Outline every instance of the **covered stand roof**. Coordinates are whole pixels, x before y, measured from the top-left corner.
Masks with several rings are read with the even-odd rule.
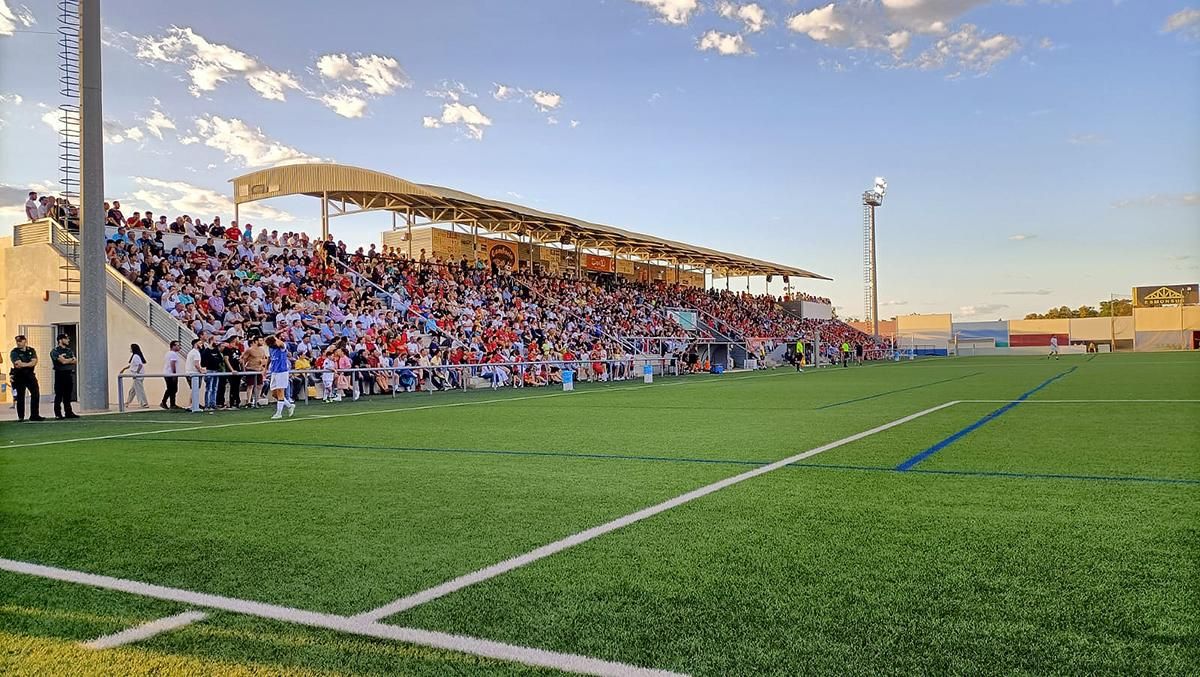
[[[436,223],[474,224],[490,232],[529,236],[541,243],[558,242],[684,265],[712,268],[717,277],[745,275],[784,275],[817,279],[831,279],[807,270],[625,230],[500,201],[487,199],[449,188],[415,183],[383,173],[350,166],[325,163],[287,165],[260,170],[233,179],[235,204],[293,195],[306,195],[355,206],[360,211],[389,211],[425,218]]]

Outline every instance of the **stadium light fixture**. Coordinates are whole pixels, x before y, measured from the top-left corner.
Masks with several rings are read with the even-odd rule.
[[[874,337],[879,335],[879,327],[877,289],[877,277],[875,223],[875,210],[882,205],[887,189],[887,181],[882,177],[876,177],[872,188],[863,193],[864,217],[863,225],[864,239],[864,293],[866,321],[871,324]]]

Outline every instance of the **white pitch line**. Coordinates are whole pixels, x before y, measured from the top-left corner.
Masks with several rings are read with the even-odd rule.
[[[744,481],[779,469],[799,461],[892,428],[937,411],[956,405],[959,401],[951,401],[786,458],[704,486],[668,500],[558,540],[526,553],[458,577],[431,588],[398,599],[385,605],[351,617],[356,620],[377,621],[519,568],[591,540]]]
[[[1024,404],[1034,404],[1043,403],[1048,404],[1071,403],[1200,403],[1200,399],[1031,399],[1021,400],[999,399],[972,399],[970,400],[961,400],[962,403],[1003,403],[1020,402]]]
[[[83,644],[87,648],[99,650],[112,648],[144,640],[159,634],[180,628],[204,620],[209,615],[199,611],[189,611],[175,615],[148,622],[119,632],[101,637]]]
[[[220,424],[209,424],[157,430],[141,431],[86,437],[0,445],[0,451],[11,449],[48,446],[134,437],[166,433],[172,433],[246,426],[278,424],[317,419],[327,419],[418,411],[442,408],[458,407],[566,396],[577,396],[597,393],[616,392],[664,386],[717,384],[735,380],[744,380],[784,375],[784,373],[757,374],[719,379],[713,379],[619,386],[568,392],[563,391],[536,395],[520,396],[435,404],[329,414],[315,414],[275,420],[267,419]]]
[[[582,674],[607,676],[654,677],[680,677],[680,673],[651,669],[579,655],[562,653],[459,635],[357,620],[349,617],[197,592],[77,571],[0,558],[0,569],[7,571],[176,602],[312,627],[328,629],[354,635],[390,640],[506,661]]]

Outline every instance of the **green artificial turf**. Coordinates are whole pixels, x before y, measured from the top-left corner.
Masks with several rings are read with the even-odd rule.
[[[1200,661],[1200,403],[1050,403],[1058,399],[1200,399],[1200,359],[1188,353],[943,360],[794,373],[788,370],[582,386],[576,394],[540,389],[409,395],[299,408],[295,419],[266,423],[267,410],[211,415],[147,412],[60,424],[0,424],[0,557],[350,616],[704,485],[954,400],[1028,400],[1022,403],[965,402],[809,458],[387,619],[396,623],[696,674],[1062,673],[1185,674]],[[202,623],[117,650],[82,653],[76,643],[186,609],[180,605],[0,572],[0,673],[52,673],[57,663],[81,673],[526,674],[522,666],[218,612]],[[974,424],[978,426],[902,473],[897,466]]]

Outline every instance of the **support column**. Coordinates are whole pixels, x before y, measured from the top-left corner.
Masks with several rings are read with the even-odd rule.
[[[329,231],[329,221],[328,198],[327,191],[322,191],[322,210],[321,215],[322,237],[322,242],[324,242],[328,239]]]
[[[81,160],[80,234],[81,246],[80,273],[80,319],[77,374],[81,409],[87,411],[107,410],[109,405],[108,391],[107,300],[106,277],[104,191],[103,102],[101,50],[101,9],[99,0],[82,0],[80,36],[81,88]]]

